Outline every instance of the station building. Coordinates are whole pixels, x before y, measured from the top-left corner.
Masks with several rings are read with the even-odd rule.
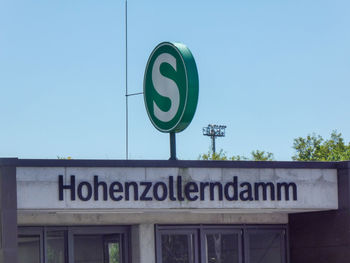
[[[272,162],[226,161],[78,160],[43,160],[4,158],[0,160],[0,201],[1,217],[0,262],[13,263],[206,263],[344,263],[350,261],[350,162]]]

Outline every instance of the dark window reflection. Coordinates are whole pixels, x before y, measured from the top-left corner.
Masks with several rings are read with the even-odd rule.
[[[36,236],[32,235],[34,236],[19,236],[18,239],[18,262],[21,263],[40,263],[40,236]]]
[[[238,253],[239,253],[238,240],[238,234],[223,234],[217,233],[215,234],[207,234],[206,237],[207,263],[234,263],[239,262],[239,258]]]
[[[74,236],[74,258],[75,263],[83,263],[87,262],[92,263],[104,263],[104,259],[103,258],[104,254],[103,237],[102,235],[76,235],[78,236]]]
[[[104,235],[74,235],[74,262],[77,263],[122,263],[121,256],[121,243],[118,235],[114,235],[114,238]]]
[[[282,233],[278,231],[253,231],[249,233],[249,251],[250,263],[280,263],[284,262],[282,252]]]
[[[193,234],[161,234],[162,254],[162,263],[194,263],[193,256]]]
[[[65,239],[66,241],[65,232],[63,231],[48,231],[47,234],[47,244],[46,251],[47,263],[63,263],[67,262],[66,257],[66,250],[65,243],[66,245]]]
[[[68,263],[69,258],[72,257],[72,263],[125,263],[128,259],[128,253],[125,253],[124,249],[127,249],[126,245],[123,243],[126,238],[124,234],[112,232],[113,228],[100,228],[104,234],[91,234],[90,228],[86,226],[86,235],[83,229],[76,229],[81,233],[74,233],[74,227],[70,232],[69,228],[57,227],[35,227],[28,228],[24,227],[19,229],[18,242],[18,263]],[[67,248],[69,243],[71,247]],[[94,231],[99,230],[95,228]]]

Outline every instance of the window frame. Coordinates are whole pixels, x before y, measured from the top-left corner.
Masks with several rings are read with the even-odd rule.
[[[130,263],[131,253],[130,249],[131,245],[130,240],[130,226],[124,225],[126,226],[32,226],[18,226],[18,236],[25,236],[36,235],[40,237],[40,263],[47,263],[47,256],[46,252],[47,242],[47,231],[64,231],[65,235],[65,244],[66,254],[65,263],[74,263],[74,235],[88,235],[99,234],[109,236],[107,235],[112,235],[119,234],[121,243],[121,257],[123,263]]]
[[[263,232],[268,233],[278,233],[281,235],[280,244],[280,250],[282,263],[288,263],[289,261],[289,255],[288,250],[289,252],[288,233],[288,229],[287,227],[283,228],[277,226],[271,225],[269,226],[249,226],[245,227],[244,232],[244,253],[246,262],[250,262],[250,255],[249,251],[250,247],[249,243],[250,239],[250,233],[259,233]]]
[[[75,226],[73,227],[69,227],[68,232],[68,243],[70,251],[69,252],[69,263],[74,262],[74,235],[100,235],[98,234],[105,235],[111,235],[120,234],[121,248],[121,257],[123,263],[129,263],[130,254],[129,249],[130,236],[129,238],[130,231],[130,227],[126,226]]]
[[[201,244],[201,252],[200,250],[202,261],[204,262],[208,262],[206,250],[206,235],[209,234],[237,234],[238,252],[238,263],[243,263],[243,254],[245,253],[241,253],[243,250],[243,238],[242,231],[240,228],[234,227],[225,227],[220,226],[218,227],[209,227],[211,228],[206,227],[202,227],[201,231],[200,232],[201,238],[200,236]]]
[[[156,246],[156,262],[159,263],[163,263],[162,260],[161,238],[162,235],[176,234],[183,235],[193,235],[193,247],[191,252],[193,253],[193,262],[190,263],[198,263],[200,262],[198,253],[195,252],[199,250],[199,244],[198,240],[199,238],[199,234],[197,229],[190,226],[182,226],[178,229],[174,231],[174,228],[176,228],[179,226],[162,226],[156,225],[156,232],[155,236]]]
[[[195,233],[197,245],[194,248],[194,257],[196,263],[205,263],[207,258],[205,247],[205,235],[209,233],[229,233],[238,234],[238,243],[239,263],[249,263],[249,232],[255,231],[270,231],[282,233],[281,246],[282,263],[290,263],[289,254],[289,230],[287,224],[277,224],[255,225],[246,225],[242,224],[238,225],[206,225],[200,224],[198,225],[155,225],[155,237],[156,263],[163,263],[162,261],[161,234],[172,234]]]
[[[17,231],[18,231],[17,235],[19,236],[17,237],[24,236],[39,236],[39,253],[40,263],[44,263],[44,248],[45,250],[44,241],[44,234],[41,228],[39,227],[29,227],[21,228],[19,227]]]

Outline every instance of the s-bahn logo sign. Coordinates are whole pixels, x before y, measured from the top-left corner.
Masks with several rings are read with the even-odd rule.
[[[153,51],[149,57],[145,71],[144,80],[144,98],[146,110],[151,121],[155,128],[162,132],[181,132],[189,125],[193,118],[197,106],[199,87],[198,74],[196,64],[191,52],[184,44],[177,43],[163,42],[158,45]]]

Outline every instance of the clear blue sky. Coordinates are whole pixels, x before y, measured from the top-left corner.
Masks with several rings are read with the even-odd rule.
[[[328,138],[334,128],[342,133],[347,143],[350,138],[349,104],[350,82],[350,1],[277,1],[249,1],[129,0],[129,93],[142,91],[144,69],[149,55],[157,44],[164,41],[175,41],[185,43],[191,50],[196,60],[199,73],[200,85],[199,101],[196,114],[191,125],[183,132],[177,135],[177,150],[179,159],[197,159],[200,153],[207,152],[210,146],[210,138],[202,136],[202,128],[210,123],[227,125],[226,137],[218,139],[217,148],[222,148],[230,155],[249,155],[252,150],[260,149],[274,153],[276,160],[291,160],[293,139],[314,132]],[[38,158],[55,158],[59,156],[70,156],[74,158],[125,159],[125,82],[124,1],[68,0],[54,1],[0,0],[0,157]],[[136,96],[129,99],[129,159],[169,159],[169,138],[167,134],[159,133],[152,125],[146,113],[142,96]]]

